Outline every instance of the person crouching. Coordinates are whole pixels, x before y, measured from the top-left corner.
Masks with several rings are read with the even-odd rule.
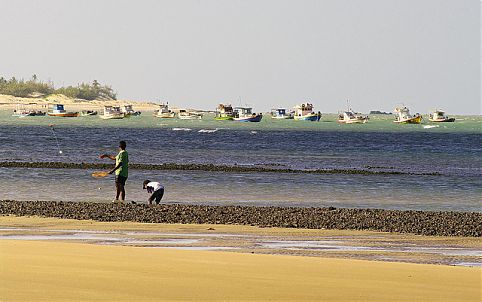
[[[152,182],[149,180],[145,180],[143,183],[143,189],[147,189],[147,193],[151,194],[149,198],[148,199],[148,203],[151,204],[155,199],[156,204],[159,204],[164,194],[164,186],[162,185],[158,182]]]

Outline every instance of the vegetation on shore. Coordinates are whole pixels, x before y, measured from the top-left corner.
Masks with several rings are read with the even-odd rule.
[[[44,82],[38,79],[35,73],[29,80],[17,79],[14,77],[8,80],[3,77],[0,77],[0,94],[10,95],[18,97],[33,97],[46,96],[52,94],[62,94],[68,97],[79,99],[92,100],[116,100],[116,94],[110,86],[106,85],[101,85],[96,79],[91,83],[82,83],[75,86],[71,86],[55,88],[53,82]]]

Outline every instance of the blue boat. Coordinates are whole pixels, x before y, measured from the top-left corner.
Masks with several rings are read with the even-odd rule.
[[[278,108],[276,109],[272,109],[271,112],[271,118],[274,119],[293,119],[293,113],[291,112],[287,112],[287,109],[283,108]]]
[[[306,121],[319,121],[321,117],[321,113],[320,112],[316,113],[313,111],[313,105],[309,103],[305,103],[296,106],[294,107],[295,111],[294,118],[295,120]]]
[[[233,119],[234,121],[245,122],[260,122],[262,119],[262,114],[257,114],[252,112],[252,108],[250,107],[235,107],[234,110],[234,115]]]

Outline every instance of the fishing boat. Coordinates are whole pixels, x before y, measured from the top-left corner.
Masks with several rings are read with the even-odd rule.
[[[37,116],[45,116],[46,114],[45,112],[38,110],[36,110],[32,108],[28,108],[28,105],[18,104],[17,104],[15,110],[14,108],[12,116],[17,117]]]
[[[93,110],[84,110],[80,111],[80,116],[90,116],[97,115],[98,113],[97,111]]]
[[[396,114],[394,123],[405,124],[420,124],[422,121],[422,116],[419,114],[411,115],[408,108],[405,106],[401,107],[399,107],[395,108],[394,113]]]
[[[178,114],[178,118],[184,120],[197,120],[202,119],[203,114],[201,113],[196,112],[188,111],[185,109],[180,109]]]
[[[349,124],[353,124],[358,123],[358,124],[362,123],[363,124],[367,122],[368,122],[369,118],[368,116],[364,116],[358,113],[355,113],[350,107],[347,111],[343,111],[343,112],[339,114],[339,117],[337,121],[338,123]]]
[[[321,112],[315,113],[313,110],[313,105],[309,103],[304,103],[294,107],[295,110],[294,117],[295,120],[310,121],[319,121],[321,117]]]
[[[121,107],[121,111],[124,113],[125,117],[136,116],[142,115],[140,111],[136,111],[134,110],[132,105],[128,104],[130,105],[125,105]]]
[[[250,107],[235,107],[234,110],[234,114],[233,119],[234,121],[245,122],[260,122],[262,119],[262,114],[257,114],[252,112],[252,108]]]
[[[287,109],[285,108],[278,108],[276,109],[272,109],[271,112],[271,118],[274,119],[293,119],[293,113],[291,112],[287,112]]]
[[[104,106],[103,113],[102,115],[99,115],[100,118],[105,119],[123,119],[125,116],[125,114],[124,114],[119,106]]]
[[[451,118],[445,115],[445,112],[441,110],[435,110],[429,114],[429,121],[432,122],[454,122],[455,120],[455,118]]]
[[[14,109],[13,112],[12,116],[15,117],[22,117],[33,116],[30,110],[22,109]]]
[[[175,113],[169,109],[169,107],[168,103],[164,104],[160,104],[160,109],[155,112],[155,116],[159,118],[173,118],[175,117]]]
[[[79,116],[79,112],[68,112],[64,109],[64,105],[62,104],[49,104],[48,110],[47,113],[49,116],[62,117],[77,117]]]
[[[224,105],[226,104],[219,104],[217,108],[216,107],[215,118],[213,119],[218,120],[233,120],[234,112],[232,107],[230,104]]]

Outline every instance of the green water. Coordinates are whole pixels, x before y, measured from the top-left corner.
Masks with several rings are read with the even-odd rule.
[[[48,126],[52,124],[59,126],[88,127],[111,127],[134,128],[178,128],[201,129],[244,129],[256,131],[261,130],[297,130],[320,131],[351,131],[374,132],[404,132],[419,131],[442,132],[459,132],[482,133],[482,116],[454,116],[457,122],[451,123],[430,123],[427,118],[420,125],[405,124],[401,125],[393,123],[394,115],[371,115],[368,124],[352,124],[348,125],[336,123],[337,114],[324,114],[320,122],[299,121],[291,120],[274,120],[266,113],[261,123],[245,123],[233,121],[216,121],[213,114],[205,114],[202,120],[161,119],[153,116],[151,112],[146,111],[140,116],[117,120],[104,120],[96,116],[91,116],[72,118],[51,117],[47,116],[41,117],[30,117],[20,118],[11,116],[11,111],[3,109],[0,113],[0,125],[29,125]],[[428,129],[427,126],[435,126]]]

